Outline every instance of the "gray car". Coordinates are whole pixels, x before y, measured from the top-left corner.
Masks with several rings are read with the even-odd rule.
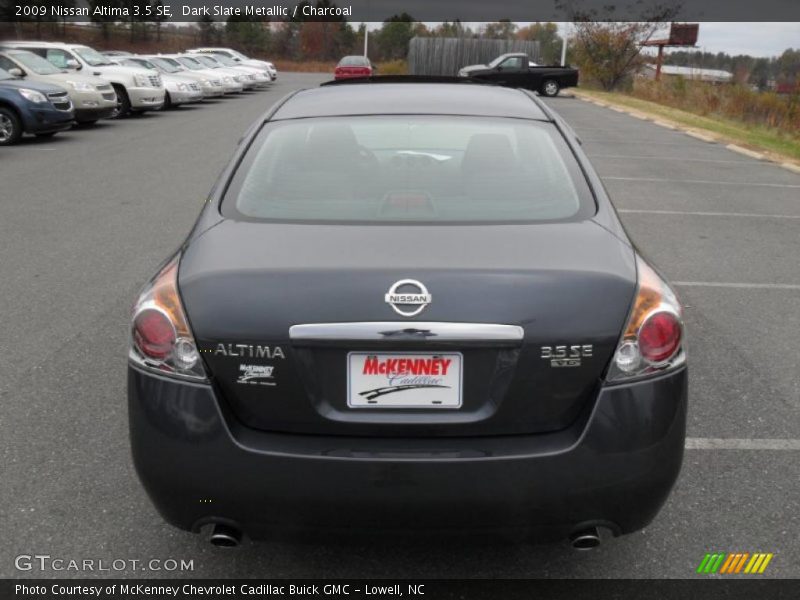
[[[687,405],[687,369],[681,306],[668,283],[634,246],[622,226],[600,180],[570,128],[532,92],[453,79],[389,77],[382,80],[351,79],[293,93],[260,117],[242,140],[189,235],[146,284],[133,308],[128,373],[130,432],[135,467],[159,513],[174,526],[197,532],[209,527],[213,544],[235,546],[244,535],[257,539],[301,531],[430,534],[492,533],[536,540],[568,538],[577,549],[599,545],[599,527],[619,536],[646,527],[662,507],[682,467]]]

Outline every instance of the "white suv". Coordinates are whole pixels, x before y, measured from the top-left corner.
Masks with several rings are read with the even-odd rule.
[[[122,116],[130,112],[138,112],[162,108],[165,98],[165,89],[159,74],[149,70],[112,64],[106,57],[90,47],[78,44],[43,42],[4,42],[5,47],[22,48],[44,57],[59,68],[78,71],[84,74],[98,75],[112,83],[117,96],[117,108],[115,116]]]
[[[231,48],[213,47],[203,47],[186,50],[187,53],[217,54],[225,56],[244,66],[249,66],[258,68],[268,73],[272,81],[276,80],[277,76],[277,71],[272,62],[253,59],[249,58],[243,54]]]

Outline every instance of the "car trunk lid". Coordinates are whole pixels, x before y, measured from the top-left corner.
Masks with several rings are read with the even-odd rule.
[[[632,248],[593,222],[523,225],[370,226],[274,224],[224,221],[189,243],[182,258],[178,283],[189,320],[218,394],[244,424],[263,430],[317,434],[422,436],[511,434],[551,431],[567,427],[591,402],[623,328],[635,290],[635,268]],[[386,300],[393,285],[410,278],[424,285],[429,302],[413,317],[401,316]],[[394,390],[374,404],[359,404],[360,394],[407,384],[411,383],[449,388],[449,392]],[[415,312],[421,304],[397,304],[405,312]],[[412,394],[430,405],[407,404]],[[400,294],[416,292],[400,285]]]

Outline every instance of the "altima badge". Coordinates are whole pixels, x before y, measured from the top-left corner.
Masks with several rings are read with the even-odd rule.
[[[428,292],[427,288],[420,282],[412,279],[404,279],[398,281],[392,285],[385,296],[385,300],[399,315],[407,317],[413,317],[420,313],[427,305],[431,303],[432,297]]]

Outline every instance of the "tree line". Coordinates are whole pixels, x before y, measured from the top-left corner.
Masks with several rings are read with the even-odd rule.
[[[791,83],[800,79],[800,49],[790,49],[785,50],[779,57],[754,57],[747,55],[732,55],[722,52],[714,53],[697,50],[685,51],[687,50],[672,51],[666,57],[665,63],[672,65],[724,70],[733,73],[735,81],[742,83],[748,83],[764,89],[772,82],[783,83]]]

